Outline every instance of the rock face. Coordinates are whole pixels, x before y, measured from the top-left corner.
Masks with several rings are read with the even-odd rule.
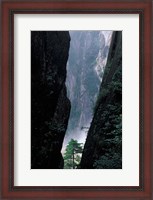
[[[94,67],[98,76],[100,80],[101,81],[103,77],[104,72],[107,60],[109,49],[111,41],[112,35],[112,31],[100,31],[99,36],[99,43],[101,44],[100,47],[97,58],[96,59],[96,63],[95,67]]]
[[[108,53],[109,45],[109,40],[111,35],[111,31],[105,31],[106,37],[103,32],[99,31],[70,31],[71,38],[71,42],[68,62],[67,67],[68,71],[66,84],[68,92],[68,96],[71,102],[71,111],[69,123],[66,136],[65,138],[65,142],[70,141],[71,138],[78,140],[80,142],[84,142],[86,136],[86,132],[90,124],[91,120],[93,116],[93,111],[94,105],[96,101],[101,81],[102,72],[106,62]],[[85,126],[85,129],[81,128]]]
[[[65,82],[66,78],[66,65],[68,57],[70,41],[70,37],[68,31],[32,31],[31,34],[31,169],[54,169],[63,168],[63,164],[64,164],[61,152],[62,145],[68,122],[70,110],[70,102],[68,98],[67,98]]]
[[[94,115],[87,137],[87,139],[84,148],[80,165],[80,168],[84,169],[103,168],[111,169],[118,168],[122,168],[122,32],[114,32],[112,36],[112,40],[106,66],[105,69],[103,79],[101,85],[99,94],[95,108]]]

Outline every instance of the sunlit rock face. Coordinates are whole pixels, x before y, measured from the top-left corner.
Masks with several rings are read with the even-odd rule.
[[[70,46],[69,57],[67,67],[67,77],[66,81],[68,96],[71,102],[71,111],[70,116],[67,133],[66,132],[65,141],[63,147],[64,148],[68,141],[72,138],[76,139],[80,142],[85,142],[86,134],[88,130],[93,116],[93,112],[103,74],[103,73],[107,59],[110,43],[111,39],[112,31],[70,31],[71,41]]]
[[[112,35],[112,31],[100,31],[99,37],[100,39],[100,47],[97,58],[96,59],[96,64],[95,69],[100,80],[101,81],[103,77],[104,71],[106,65],[109,49],[111,41]]]
[[[68,98],[67,98],[65,82],[66,80],[66,66],[68,58],[70,42],[70,36],[68,31],[32,31],[31,34],[31,169],[40,169],[63,168],[63,159],[61,154],[61,150],[63,141],[67,127],[69,117],[70,109],[70,102]]]
[[[104,169],[122,169],[122,33],[121,31],[113,32],[111,44],[108,57],[107,62],[102,80],[96,104],[94,111],[94,114],[89,131],[87,135],[87,139],[84,148],[81,161],[80,168],[85,169],[91,169],[95,168]]]

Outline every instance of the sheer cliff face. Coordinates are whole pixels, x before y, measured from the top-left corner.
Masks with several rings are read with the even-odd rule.
[[[66,76],[66,67],[68,56],[70,41],[70,37],[68,31],[32,31],[31,34],[31,168],[35,169],[56,168],[63,168],[63,159],[61,155],[61,150],[64,137],[68,122],[70,110],[70,102],[66,94],[66,88],[65,84]]]
[[[107,60],[109,49],[111,41],[112,35],[112,31],[100,31],[99,36],[99,43],[101,44],[100,47],[97,58],[96,57],[96,62],[95,69],[100,80],[101,81],[103,77],[104,72]]]
[[[110,43],[109,41],[111,37],[111,31],[71,31],[70,30],[71,40],[70,50],[67,68],[68,70],[67,79],[66,83],[68,91],[68,95],[71,102],[71,111],[69,123],[67,132],[65,142],[69,141],[72,138],[76,139],[80,142],[84,142],[86,136],[86,132],[90,124],[92,118],[94,105],[95,104],[100,85],[101,81],[102,75],[101,71],[103,71],[107,59],[108,51]],[[105,32],[106,36],[102,33]],[[86,129],[82,129],[83,126]]]
[[[93,106],[96,99],[96,92],[97,94],[99,88],[100,82],[97,75],[95,69],[94,71],[94,66],[96,62],[96,58],[98,54],[99,50],[99,32],[89,31],[74,31],[76,32],[71,32],[71,39],[72,37],[71,44],[70,55],[68,65],[69,73],[67,79],[67,83],[69,90],[69,97],[73,105],[71,112],[71,128],[76,127],[80,127],[80,128],[84,125],[88,123],[88,122],[92,116],[91,115]]]
[[[104,73],[102,82],[100,88],[99,94],[95,108],[94,115],[87,137],[87,139],[84,148],[81,162],[80,167],[85,169],[94,168],[109,168],[107,169],[116,168],[122,168],[122,32],[113,32],[112,40],[108,57],[107,62]]]

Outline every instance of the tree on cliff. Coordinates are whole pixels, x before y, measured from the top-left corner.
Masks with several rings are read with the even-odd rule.
[[[78,166],[80,162],[81,158],[82,150],[83,150],[82,143],[78,143],[78,141],[76,140],[71,139],[68,144],[66,148],[66,150],[64,154],[64,168],[67,169],[76,169]]]

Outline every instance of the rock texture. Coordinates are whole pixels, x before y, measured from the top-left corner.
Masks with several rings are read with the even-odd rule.
[[[70,39],[69,33],[66,31],[32,31],[31,34],[31,169],[40,169],[63,168],[63,164],[64,164],[61,152],[62,145],[68,122],[70,110],[70,102],[68,98],[67,98],[65,82],[66,78],[66,65],[68,58]]]
[[[101,82],[103,77],[103,76],[107,60],[109,49],[111,41],[112,35],[112,31],[100,31],[99,35],[99,39],[100,47],[97,58],[96,59],[96,63],[95,67],[94,67],[98,76]]]
[[[87,137],[83,152],[80,168],[88,169],[97,168],[109,168],[107,169],[116,168],[122,168],[122,32],[113,32],[112,40],[106,66],[105,69],[103,79],[101,85],[99,94],[95,108],[94,115]]]

